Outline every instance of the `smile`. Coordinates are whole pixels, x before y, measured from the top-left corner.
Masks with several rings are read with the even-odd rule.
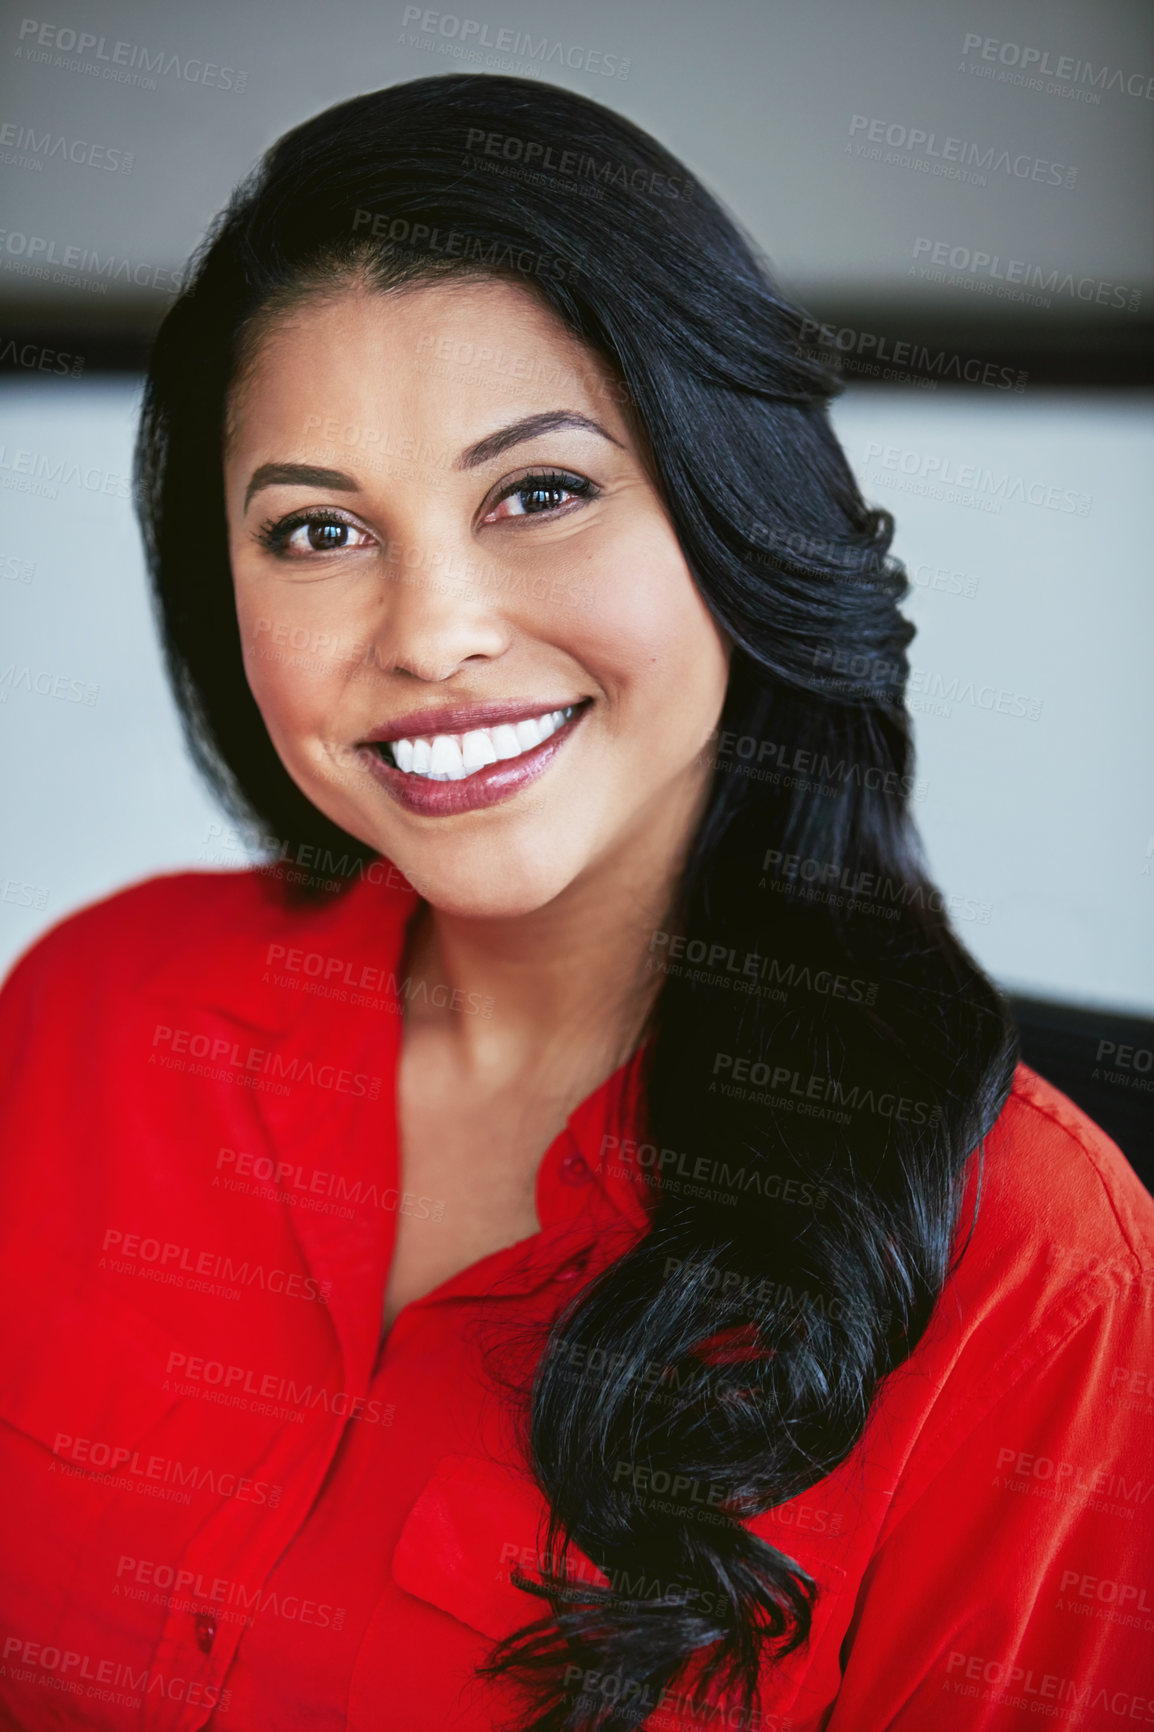
[[[443,731],[413,732],[388,738],[375,737],[361,743],[361,760],[401,805],[424,816],[452,815],[485,807],[507,799],[544,773],[590,709],[593,700],[587,699],[526,715],[526,705],[515,719],[501,719],[513,706],[491,706],[497,713],[487,726],[463,726],[475,718],[464,712],[443,715]],[[459,729],[449,731],[455,720]]]
[[[507,723],[488,729],[476,729],[463,734],[442,734],[399,739],[385,744],[394,765],[406,774],[423,777],[433,781],[461,780],[494,763],[516,759],[535,748],[560,729],[573,714],[575,707],[571,705],[511,724]]]

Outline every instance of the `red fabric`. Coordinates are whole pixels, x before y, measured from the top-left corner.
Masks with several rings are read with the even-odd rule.
[[[512,1696],[471,1678],[494,1641],[538,1614],[509,1572],[533,1567],[544,1504],[520,1464],[514,1416],[485,1367],[530,1363],[549,1320],[583,1281],[645,1231],[643,1188],[624,1143],[643,1134],[634,1060],[585,1100],[543,1158],[536,1187],[540,1234],[478,1263],[403,1311],[379,1352],[382,1302],[398,1208],[433,1213],[453,1201],[409,1195],[398,1182],[393,1087],[401,1021],[395,973],[413,893],[384,862],[334,906],[292,912],[262,874],[182,874],[142,884],[67,921],[33,947],[0,996],[0,1034],[10,1076],[0,1129],[0,1240],[5,1322],[0,1342],[0,1487],[5,1509],[0,1611],[0,1712],[5,1726],[316,1732],[484,1732],[509,1720]],[[1009,1731],[1041,1718],[1092,1728],[1154,1723],[1153,1205],[1113,1144],[1059,1093],[1023,1067],[987,1146],[978,1226],[923,1343],[883,1389],[860,1447],[835,1475],[752,1525],[815,1575],[821,1589],[810,1645],[766,1681],[760,1732]],[[671,1729],[695,1724],[673,1697],[646,1724]]]

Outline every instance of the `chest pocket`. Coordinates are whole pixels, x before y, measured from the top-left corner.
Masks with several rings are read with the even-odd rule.
[[[148,1315],[96,1281],[78,1290],[74,1270],[47,1270],[42,1288],[9,1317],[0,1336],[0,1419],[86,1472],[109,1473],[130,1453],[179,1398],[164,1386],[172,1340]]]
[[[525,1476],[481,1457],[445,1455],[410,1512],[395,1549],[392,1566],[395,1584],[496,1641],[547,1613],[548,1603],[516,1587],[509,1577],[518,1564],[531,1576],[535,1574],[538,1536],[543,1535],[546,1509],[542,1495]],[[801,1499],[785,1511],[786,1521],[754,1520],[752,1529],[797,1560],[818,1584],[818,1596],[807,1646],[778,1662],[766,1677],[763,1699],[765,1732],[776,1732],[782,1714],[815,1714],[835,1698],[841,1675],[838,1650],[848,1614],[845,1567],[835,1559],[840,1540],[820,1531],[820,1521]],[[678,1725],[676,1694],[660,1720],[666,1732]],[[701,1724],[689,1717],[686,1726]]]
[[[425,1600],[490,1638],[500,1639],[547,1613],[547,1603],[515,1586],[510,1575],[519,1564],[529,1575],[535,1574],[538,1534],[543,1535],[547,1510],[540,1492],[525,1475],[483,1458],[446,1454],[413,1506],[393,1553],[393,1579],[404,1591]]]

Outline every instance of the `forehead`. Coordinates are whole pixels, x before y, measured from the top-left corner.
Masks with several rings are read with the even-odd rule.
[[[615,419],[615,383],[604,363],[566,329],[554,313],[531,291],[511,282],[463,279],[383,291],[358,287],[313,295],[272,322],[257,340],[230,407],[232,458],[272,438],[331,437],[334,424],[349,436],[401,429],[463,446],[493,426],[556,403],[560,387],[567,403],[603,421]]]

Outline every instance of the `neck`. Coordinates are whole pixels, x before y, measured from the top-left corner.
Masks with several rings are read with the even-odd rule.
[[[514,918],[488,919],[453,916],[424,904],[410,932],[406,971],[427,990],[406,1014],[450,1042],[462,1074],[500,1088],[524,1083],[579,1100],[630,1056],[642,1038],[662,976],[648,966],[655,932],[663,927],[707,793],[707,784],[695,779],[693,786],[666,794],[658,810],[647,811],[631,834],[540,909]]]

